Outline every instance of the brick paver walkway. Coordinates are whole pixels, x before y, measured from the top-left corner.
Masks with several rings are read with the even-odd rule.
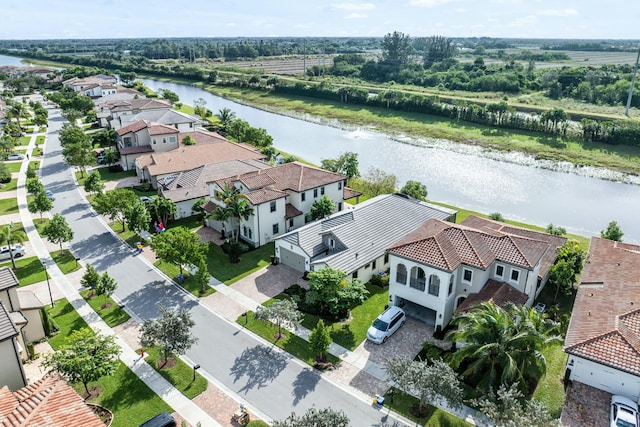
[[[561,422],[564,427],[607,427],[610,425],[609,420],[609,415],[611,394],[579,382],[574,381],[568,388],[563,409],[561,416]]]

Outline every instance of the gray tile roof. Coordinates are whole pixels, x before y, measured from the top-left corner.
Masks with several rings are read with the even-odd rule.
[[[384,254],[386,249],[405,235],[409,233],[431,218],[446,220],[453,216],[456,211],[429,204],[394,194],[382,195],[358,205],[354,209],[337,213],[325,219],[297,229],[280,237],[284,241],[300,246],[311,259],[311,263],[325,263],[330,266],[350,273]],[[336,241],[335,249],[330,250],[323,242],[323,237],[328,234]]]
[[[18,331],[15,326],[3,304],[0,301],[0,342],[1,342],[14,337],[18,335]]]
[[[122,127],[123,127],[141,120],[168,125],[173,125],[185,123],[198,123],[198,121],[191,116],[174,110],[147,110],[136,114],[128,115],[124,115],[119,118]]]
[[[0,269],[0,291],[8,289],[19,286],[19,282],[15,275],[10,267],[4,267]]]

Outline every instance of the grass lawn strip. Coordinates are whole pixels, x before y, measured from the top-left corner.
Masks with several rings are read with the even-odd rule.
[[[228,285],[232,284],[239,280],[264,267],[270,263],[270,259],[274,252],[274,242],[269,243],[253,250],[241,254],[239,263],[230,263],[228,255],[224,253],[220,246],[214,243],[209,243],[209,249],[207,253],[207,263],[209,271],[215,278]]]
[[[12,191],[17,189],[17,178],[12,178],[10,182],[5,184],[0,184],[0,192]]]
[[[64,275],[72,272],[76,271],[81,268],[80,264],[76,260],[69,250],[64,249],[56,251],[50,253],[52,257]]]
[[[208,381],[201,375],[196,372],[195,381],[193,379],[193,367],[188,365],[179,358],[176,358],[176,365],[169,369],[162,369],[158,367],[158,362],[161,356],[158,348],[145,348],[145,360],[151,366],[168,381],[188,398],[191,400],[205,391],[208,385]],[[136,352],[140,353],[139,348]]]
[[[394,390],[393,397],[388,394],[385,395],[385,407],[389,407],[396,412],[415,422],[416,425],[428,427],[465,427],[473,425],[447,412],[429,405],[428,410],[429,415],[425,418],[417,418],[410,413],[410,409],[413,405],[417,404],[419,400],[396,389],[392,388]]]
[[[102,394],[92,402],[105,406],[114,413],[113,427],[127,427],[140,424],[161,412],[166,411],[170,413],[174,410],[158,396],[124,364],[120,362],[118,369],[113,376],[101,378],[99,382],[90,383],[89,387],[98,385],[102,387]],[[57,335],[48,340],[55,350],[59,349],[65,344],[65,340],[73,331],[89,327],[65,298],[56,303],[55,307],[48,310],[50,314],[54,319],[60,330]],[[72,384],[81,396],[85,392],[82,384]]]
[[[18,207],[17,200],[16,198],[13,198],[9,199],[0,199],[0,216],[14,213],[18,213]]]
[[[204,297],[209,295],[215,293],[215,289],[209,286],[206,287],[206,292],[202,293],[200,292],[202,288],[187,271],[183,270],[184,281],[179,285],[196,297]],[[153,264],[165,274],[172,279],[175,280],[180,273],[180,269],[177,265],[159,260]]]
[[[115,221],[110,223],[109,225],[113,231],[115,231],[118,236],[122,239],[132,248],[136,248],[137,242],[142,242],[145,247],[147,244],[138,234],[128,229],[126,229],[123,233],[122,229],[122,225],[119,221]]]
[[[44,267],[37,256],[26,258],[22,257],[15,260],[17,269],[13,271],[20,283],[20,287],[26,286],[35,283],[46,281],[45,271]],[[0,265],[0,267],[6,266],[11,268],[12,264],[10,260]]]
[[[253,311],[249,311],[246,316],[240,316],[236,322],[245,327],[269,342],[273,343],[278,347],[286,351],[299,359],[312,366],[314,364],[316,355],[309,348],[309,343],[305,340],[287,330],[282,329],[285,337],[274,343],[274,336],[278,330],[276,326],[270,322],[264,322],[255,320]],[[340,359],[330,354],[327,357],[328,362],[335,363],[339,363]]]
[[[88,289],[80,292],[81,295],[106,323],[112,328],[129,320],[130,318],[129,314],[122,308],[110,297],[106,298],[106,307],[102,308],[105,304],[105,296],[89,296],[94,294],[94,290]]]

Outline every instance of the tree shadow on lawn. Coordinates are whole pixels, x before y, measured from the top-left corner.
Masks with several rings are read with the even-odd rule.
[[[293,387],[292,394],[294,396],[293,405],[294,407],[311,392],[315,390],[316,386],[320,380],[320,375],[316,372],[309,368],[305,368],[304,370],[299,373],[293,383]]]
[[[338,329],[333,329],[330,333],[332,340],[340,345],[347,348],[354,348],[356,345],[356,341],[355,337],[348,324],[344,324]],[[334,327],[339,326],[339,324],[335,324]]]
[[[248,378],[245,385],[241,387],[239,391],[247,392],[254,388],[262,388],[266,386],[268,382],[274,381],[278,376],[287,366],[288,357],[283,353],[279,351],[271,351],[272,348],[262,345],[258,345],[251,348],[245,349],[242,354],[235,359],[234,364],[231,369],[231,373],[234,377],[234,384],[244,377]]]

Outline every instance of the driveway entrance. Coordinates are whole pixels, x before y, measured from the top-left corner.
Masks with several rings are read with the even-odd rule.
[[[407,316],[413,318],[426,324],[432,328],[435,327],[436,319],[436,311],[412,302],[405,300],[404,304],[402,307],[405,312]]]

